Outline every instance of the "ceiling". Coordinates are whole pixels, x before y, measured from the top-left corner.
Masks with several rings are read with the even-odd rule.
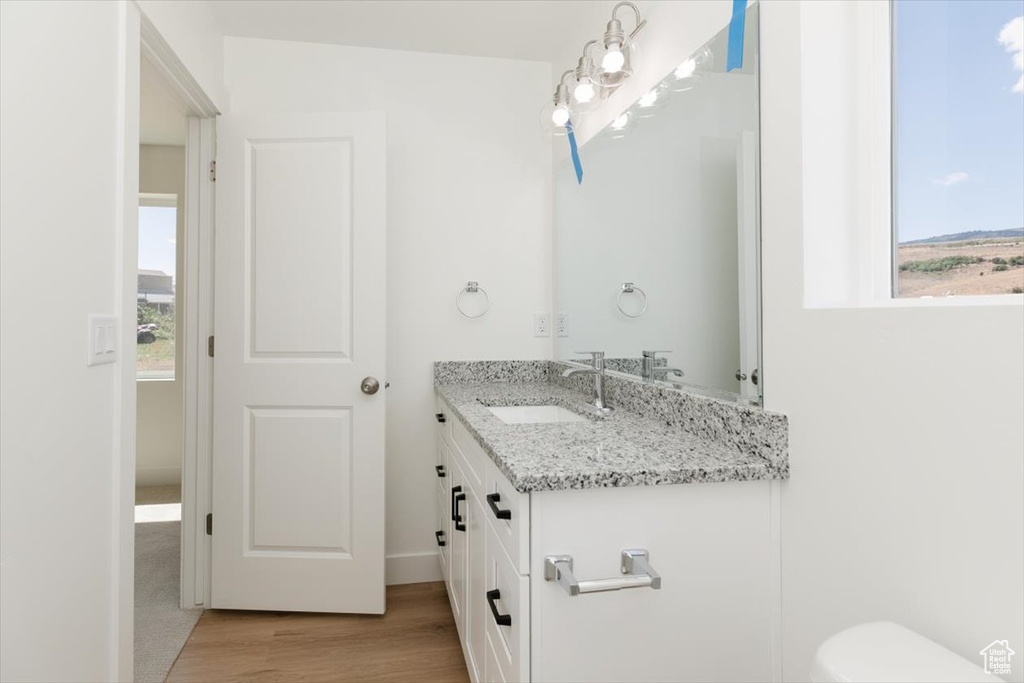
[[[211,9],[224,35],[452,54],[554,62],[564,53],[566,44],[582,44],[587,38],[600,36],[615,0],[210,0]]]
[[[140,143],[154,145],[185,145],[187,134],[187,123],[184,106],[172,93],[166,85],[163,78],[146,58],[141,59],[140,125]]]

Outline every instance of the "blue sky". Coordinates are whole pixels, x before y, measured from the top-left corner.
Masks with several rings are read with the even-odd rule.
[[[160,270],[169,275],[175,276],[176,236],[176,209],[172,207],[143,207],[139,207],[139,268]]]
[[[896,0],[895,68],[896,76],[897,227],[899,242],[971,230],[994,230],[1024,227],[1024,91],[1024,73],[1017,67],[1024,66],[1024,18],[1024,0]]]

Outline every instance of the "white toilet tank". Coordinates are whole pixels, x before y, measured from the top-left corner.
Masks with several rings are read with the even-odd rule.
[[[998,678],[986,673],[981,667],[911,630],[892,622],[872,622],[849,628],[831,637],[819,646],[810,673],[810,680],[815,683],[855,682],[862,683],[882,683],[927,682],[931,683],[998,682]]]

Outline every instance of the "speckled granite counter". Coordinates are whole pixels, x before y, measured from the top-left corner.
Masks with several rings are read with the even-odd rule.
[[[588,395],[550,379],[560,378],[561,364],[545,362],[501,362],[435,363],[435,389],[509,481],[521,492],[588,488],[779,479],[788,477],[788,460],[785,456],[785,417],[766,414],[781,419],[783,452],[765,453],[729,438],[715,439],[688,431],[662,418],[643,416],[623,406],[603,418],[587,405]],[[487,409],[487,405],[560,405],[588,417],[588,421],[533,424],[506,424]],[[715,410],[754,411],[743,406],[715,406]],[[777,431],[781,424],[769,418],[769,427]],[[648,415],[659,415],[663,410],[643,411]],[[638,406],[635,396],[629,406]],[[746,440],[760,444],[760,438]]]

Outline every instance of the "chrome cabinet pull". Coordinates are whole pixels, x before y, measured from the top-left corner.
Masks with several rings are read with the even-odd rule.
[[[649,587],[655,590],[661,589],[661,578],[650,565],[648,552],[643,549],[628,549],[621,552],[621,567],[622,577],[584,581],[580,581],[573,575],[573,557],[568,555],[546,555],[544,563],[545,581],[557,581],[571,597],[586,593],[612,591],[624,589]]]

